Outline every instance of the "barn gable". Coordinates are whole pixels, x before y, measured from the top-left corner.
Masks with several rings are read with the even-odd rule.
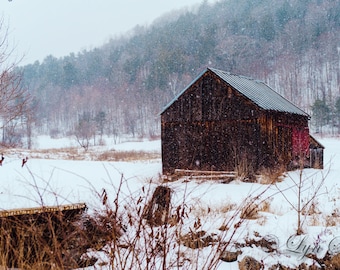
[[[294,155],[308,155],[305,146],[309,144],[309,134],[308,125],[309,115],[284,98],[262,82],[216,69],[208,68],[197,77],[194,81],[169,103],[161,113],[162,129],[162,157],[164,174],[172,173],[176,169],[203,170],[214,170],[218,171],[233,170],[240,166],[247,166],[255,171],[263,167],[278,166],[287,166],[292,160]]]
[[[257,80],[247,77],[212,68],[208,68],[200,74],[190,85],[181,92],[163,109],[162,114],[185,93],[194,85],[197,80],[201,79],[204,74],[211,72],[217,76],[227,84],[238,91],[241,94],[259,107],[265,110],[283,112],[297,114],[309,117],[309,115],[289,101],[276,92],[262,81]]]

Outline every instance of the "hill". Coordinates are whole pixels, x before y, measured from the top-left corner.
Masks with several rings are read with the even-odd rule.
[[[329,109],[328,121],[337,124],[337,113],[330,114],[340,93],[340,2],[332,0],[225,0],[209,4],[206,0],[196,9],[174,11],[161,17],[148,27],[138,26],[124,36],[110,40],[107,44],[89,51],[76,52],[62,58],[46,57],[43,61],[18,68],[24,74],[23,83],[35,98],[35,126],[38,133],[56,135],[74,134],[79,136],[102,135],[118,136],[129,133],[135,136],[157,136],[160,130],[158,113],[172,98],[196,77],[205,67],[209,66],[262,80],[285,97],[310,114],[316,100],[321,100]]]

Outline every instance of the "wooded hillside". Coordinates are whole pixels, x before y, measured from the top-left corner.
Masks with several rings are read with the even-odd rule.
[[[193,80],[205,68],[209,66],[262,80],[281,94],[309,113],[315,114],[315,126],[319,128],[327,122],[333,121],[335,126],[340,112],[340,102],[336,107],[336,101],[340,94],[340,0],[223,0],[210,5],[206,0],[196,9],[174,11],[159,18],[151,26],[137,26],[124,36],[114,38],[99,48],[74,53],[59,59],[52,56],[46,57],[42,63],[38,62],[18,68],[24,75],[23,82],[35,98],[35,109],[34,124],[36,132],[54,135],[74,134],[79,137],[107,134],[113,136],[128,133],[137,136],[154,136],[160,133],[159,112],[173,97]]]

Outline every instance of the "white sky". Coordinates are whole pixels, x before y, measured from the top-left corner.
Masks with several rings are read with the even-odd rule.
[[[0,14],[4,18],[5,23],[9,28],[10,33],[9,40],[15,44],[15,52],[19,57],[25,55],[23,60],[20,64],[25,64],[32,63],[37,60],[42,61],[46,56],[51,54],[56,57],[60,57],[68,55],[72,52],[76,53],[85,49],[90,49],[102,45],[112,37],[120,36],[133,28],[137,25],[150,25],[154,20],[163,14],[173,10],[194,6],[200,4],[204,0],[87,0],[13,0],[9,2],[8,0],[1,0]]]

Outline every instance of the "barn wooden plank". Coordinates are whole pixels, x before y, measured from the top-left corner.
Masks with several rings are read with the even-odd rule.
[[[235,177],[237,172],[235,171],[207,171],[193,170],[179,169],[175,169],[175,174],[188,175],[219,175],[230,176]]]

